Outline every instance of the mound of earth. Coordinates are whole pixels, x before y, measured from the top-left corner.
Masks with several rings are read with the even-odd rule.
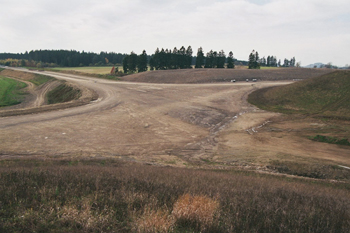
[[[315,114],[324,116],[341,118],[345,118],[349,119],[350,113],[350,71],[337,71],[332,73],[294,83],[289,85],[258,90],[249,95],[249,102],[256,105],[260,108],[268,110],[283,112]]]
[[[234,79],[237,81],[244,81],[247,79],[253,79],[270,81],[279,80],[308,79],[307,78],[315,77],[332,72],[334,71],[330,69],[317,69],[295,68],[281,68],[277,69],[263,69],[259,70],[237,69],[194,69],[172,70],[161,70],[145,72],[130,75],[120,78],[124,81],[155,83],[203,83],[224,82],[228,82]]]

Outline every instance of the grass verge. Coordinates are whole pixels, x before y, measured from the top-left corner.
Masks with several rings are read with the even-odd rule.
[[[7,232],[130,232],[347,232],[350,227],[350,188],[348,184],[290,179],[248,172],[196,170],[162,167],[134,164],[112,160],[61,161],[53,160],[33,160],[0,160],[0,232]]]
[[[26,87],[27,86],[25,83],[21,82],[11,79],[0,76],[0,107],[15,105],[21,103],[21,102],[24,98],[25,93],[22,89]]]

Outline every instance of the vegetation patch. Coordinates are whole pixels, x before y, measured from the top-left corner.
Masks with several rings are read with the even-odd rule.
[[[316,137],[309,137],[309,139],[320,142],[331,143],[329,144],[345,145],[350,146],[350,143],[347,138],[339,139],[335,137],[319,135],[314,136]]]
[[[267,167],[280,173],[292,175],[312,178],[319,179],[323,179],[346,180],[350,180],[350,171],[346,169],[340,168],[337,166],[331,165],[327,165],[315,163],[314,164],[310,163],[300,163],[288,161],[281,161],[275,160],[270,163]]]
[[[0,76],[0,107],[9,106],[18,104],[22,102],[26,93],[22,90],[27,86],[27,84],[11,79]]]
[[[0,160],[0,232],[20,232],[24,229],[29,232],[202,232],[347,232],[350,227],[350,201],[349,184],[312,181],[285,178],[248,172],[197,170],[163,167],[156,167],[113,160],[105,160],[105,165],[101,167],[101,160],[69,161],[44,159],[46,160]]]
[[[337,71],[332,73],[294,83],[289,85],[270,88],[257,90],[249,95],[248,100],[251,103],[263,109],[285,113],[296,113],[311,114],[324,117],[347,119],[350,119],[350,71]]]
[[[39,86],[49,81],[54,79],[55,78],[44,75],[35,75],[35,77],[33,79],[29,80],[31,82],[37,86]]]
[[[61,84],[47,94],[48,102],[50,104],[60,103],[67,102],[80,98],[82,94],[80,90],[66,84]]]

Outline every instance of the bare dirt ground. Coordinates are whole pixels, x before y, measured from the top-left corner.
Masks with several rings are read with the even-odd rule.
[[[82,87],[94,90],[98,95],[98,99],[82,106],[41,113],[0,118],[0,158],[27,157],[33,156],[81,158],[94,157],[112,158],[175,166],[204,165],[222,168],[233,166],[254,167],[254,169],[265,169],[266,165],[276,160],[325,163],[350,166],[349,148],[340,146],[310,141],[306,136],[310,130],[325,127],[325,123],[314,119],[284,119],[281,114],[262,111],[247,103],[246,98],[249,93],[258,88],[287,84],[291,81],[231,82],[197,84],[168,84],[121,82],[50,72],[43,73],[67,81]]]

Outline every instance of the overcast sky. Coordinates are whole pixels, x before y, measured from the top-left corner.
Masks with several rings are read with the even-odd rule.
[[[232,50],[236,59],[247,60],[250,52],[254,49],[262,56],[275,55],[279,59],[296,57],[297,62],[301,61],[302,66],[317,62],[329,63],[340,66],[350,63],[350,0],[344,0],[98,0],[0,0],[0,52],[7,52],[18,53],[39,49],[69,49],[97,52],[102,51],[128,53],[133,51],[139,54],[144,49],[151,55],[157,47],[169,49],[192,46],[195,55],[201,45],[205,53],[212,49],[218,51],[222,49],[228,54]]]

